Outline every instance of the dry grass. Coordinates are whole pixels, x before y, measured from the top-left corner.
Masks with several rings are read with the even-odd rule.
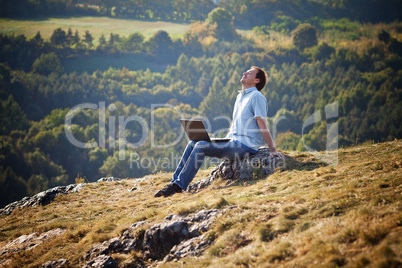
[[[289,35],[281,33],[274,31],[270,31],[270,32],[269,36],[257,36],[251,31],[253,30],[237,30],[238,33],[243,36],[254,41],[258,47],[264,48],[267,51],[274,51],[278,49],[285,48],[289,48],[293,47],[292,41],[292,37]]]
[[[382,30],[386,31],[394,38],[400,42],[402,41],[402,32],[399,31],[402,27],[402,22],[396,22],[392,23],[383,23],[373,24],[367,23],[361,24],[360,29],[348,31],[343,31],[336,29],[329,29],[317,32],[318,38],[318,42],[326,42],[331,46],[337,48],[351,49],[360,54],[366,53],[368,48],[384,45],[378,39],[378,35]],[[273,51],[284,48],[293,48],[292,38],[290,34],[281,33],[274,31],[270,31],[268,35],[261,35],[257,36],[250,30],[237,30],[238,33],[245,37],[254,41],[258,47],[265,49],[267,51]]]
[[[151,224],[159,222],[170,213],[186,215],[205,209],[235,206],[219,217],[211,228],[205,235],[213,241],[211,247],[197,258],[185,258],[177,262],[162,264],[162,267],[176,267],[180,265],[187,267],[312,267],[396,267],[402,263],[402,171],[402,141],[385,143],[338,150],[340,163],[336,166],[325,166],[307,153],[288,153],[292,158],[284,171],[278,171],[267,178],[228,186],[222,181],[216,181],[207,189],[194,194],[185,193],[166,198],[153,198],[153,193],[170,181],[171,174],[156,174],[137,184],[133,180],[87,184],[80,193],[60,196],[53,202],[45,207],[29,208],[14,211],[11,215],[0,217],[0,248],[22,234],[41,233],[58,227],[66,229],[65,233],[40,245],[35,249],[14,255],[1,255],[1,260],[12,259],[11,267],[36,267],[50,260],[67,258],[73,267],[83,266],[82,257],[93,245],[119,235],[132,224],[145,219]],[[143,257],[139,252],[127,254],[113,254],[121,267],[129,267]],[[196,181],[209,175],[211,169],[199,171]],[[128,190],[135,186],[139,189],[132,192]]]

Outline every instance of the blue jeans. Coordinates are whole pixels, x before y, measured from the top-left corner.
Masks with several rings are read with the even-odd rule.
[[[222,142],[212,143],[204,141],[190,141],[187,146],[173,176],[172,182],[176,184],[185,191],[191,182],[195,176],[202,164],[206,156],[212,157],[232,160],[239,159],[246,157],[251,154],[249,150],[243,145],[239,142],[232,140],[228,142]]]

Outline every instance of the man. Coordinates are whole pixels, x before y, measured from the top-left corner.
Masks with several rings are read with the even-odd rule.
[[[242,85],[242,89],[239,93],[236,100],[233,113],[233,121],[226,138],[232,139],[228,142],[216,143],[212,143],[204,141],[190,141],[187,146],[173,176],[171,183],[161,190],[156,193],[155,197],[165,196],[166,197],[181,192],[186,189],[195,176],[198,170],[201,166],[206,156],[219,158],[223,158],[231,160],[244,158],[251,154],[255,154],[260,146],[264,145],[264,141],[268,146],[272,157],[276,156],[282,159],[285,157],[280,153],[276,151],[271,135],[267,127],[266,118],[268,110],[267,100],[260,91],[265,86],[267,76],[264,70],[254,66],[251,69],[244,73],[240,81]]]

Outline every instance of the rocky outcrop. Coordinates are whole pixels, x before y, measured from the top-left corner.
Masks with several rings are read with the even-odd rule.
[[[209,240],[203,235],[201,235],[182,242],[182,243],[176,245],[170,250],[169,254],[164,257],[163,261],[165,262],[173,260],[177,260],[188,256],[191,257],[197,256],[201,254],[207,247],[211,245],[211,240]]]
[[[94,260],[97,256],[101,255],[105,255],[115,253],[127,253],[133,250],[139,250],[142,244],[144,229],[139,227],[147,225],[147,222],[143,221],[142,222],[138,222],[134,224],[128,229],[119,237],[113,238],[109,240],[104,242],[101,244],[96,246],[86,253],[84,258],[86,261],[90,261]]]
[[[123,179],[112,177],[103,177],[105,178],[101,178],[96,181],[99,182],[109,182],[116,181],[120,181]]]
[[[59,259],[61,260],[53,261],[49,261],[42,265],[41,268],[63,268],[68,267],[68,260],[66,259]]]
[[[98,256],[82,267],[85,268],[113,268],[118,267],[117,263],[111,256],[103,255],[103,254]]]
[[[65,194],[79,192],[83,188],[85,184],[73,184],[66,186],[61,186],[55,187],[39,193],[31,197],[25,197],[21,200],[13,202],[2,209],[0,209],[0,216],[12,214],[11,213],[14,209],[27,207],[30,206],[41,206],[49,204],[52,201],[60,194]]]
[[[228,184],[234,181],[247,181],[255,179],[259,179],[264,178],[273,173],[275,168],[283,166],[285,162],[282,160],[276,157],[271,158],[270,152],[268,148],[260,148],[256,154],[244,159],[240,159],[233,161],[225,160],[221,162],[218,166],[214,168],[208,177],[202,180],[192,184],[188,186],[188,191],[193,192],[203,189],[210,185],[213,181],[219,178],[227,181]]]
[[[0,257],[5,259],[10,257],[14,254],[16,254],[22,251],[31,250],[36,247],[43,243],[43,242],[58,236],[62,235],[66,230],[58,228],[49,231],[42,234],[36,233],[37,232],[27,235],[23,235],[17,238],[10,242],[6,245],[0,248]]]
[[[172,215],[165,218],[165,222],[153,226],[145,232],[143,244],[143,249],[147,256],[153,259],[160,259],[176,245],[195,237],[199,237],[202,233],[207,231],[212,223],[215,217],[220,211],[216,209],[214,210],[203,210],[199,212],[192,217],[185,217],[176,215]]]
[[[151,226],[146,222],[139,222],[134,224],[119,237],[111,239],[95,247],[88,251],[84,258],[88,265],[93,265],[94,261],[101,256],[106,256],[113,253],[127,253],[133,250],[139,251],[143,253],[145,259],[163,260],[164,256],[166,261],[181,258],[187,256],[194,256],[199,254],[211,243],[201,234],[208,230],[216,217],[222,210],[213,209],[211,210],[202,210],[191,217],[187,217],[178,215],[171,215],[166,217],[163,222]],[[106,267],[104,266],[85,266],[88,267]]]

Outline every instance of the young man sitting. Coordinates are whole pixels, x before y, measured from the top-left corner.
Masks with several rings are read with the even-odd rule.
[[[241,78],[242,89],[238,95],[234,107],[232,124],[226,138],[232,139],[226,142],[214,143],[203,141],[190,141],[187,146],[173,176],[172,182],[156,193],[155,197],[165,196],[166,197],[186,190],[188,186],[195,176],[202,164],[206,156],[232,160],[237,159],[241,159],[257,152],[258,148],[266,143],[271,153],[271,157],[276,156],[282,159],[285,157],[280,153],[276,151],[272,138],[267,126],[266,119],[268,110],[268,106],[266,98],[260,91],[265,86],[267,77],[266,73],[260,68],[254,66],[249,70],[245,72]]]

